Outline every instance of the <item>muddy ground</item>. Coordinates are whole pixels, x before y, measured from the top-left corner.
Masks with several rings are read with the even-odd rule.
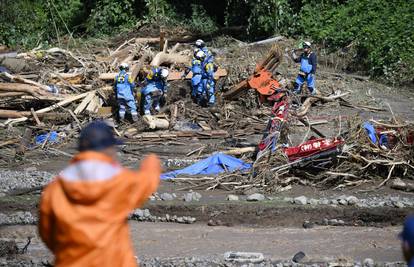
[[[188,185],[163,180],[155,198],[144,206],[154,217],[173,216],[190,216],[196,219],[195,224],[187,224],[168,222],[144,222],[130,221],[131,233],[136,251],[144,266],[226,266],[222,255],[228,251],[259,252],[264,253],[266,260],[263,265],[278,266],[282,260],[288,267],[294,254],[302,250],[307,256],[301,261],[311,266],[328,266],[326,262],[337,263],[330,266],[361,266],[367,257],[379,263],[393,262],[386,266],[403,266],[401,253],[397,236],[405,217],[414,212],[414,198],[412,193],[394,190],[387,185],[375,189],[383,181],[373,180],[359,186],[336,189],[324,187],[313,187],[294,184],[290,190],[275,194],[265,194],[264,201],[250,202],[246,200],[248,195],[257,192],[230,192],[220,189],[212,191],[194,190],[203,195],[199,201],[184,202],[182,196],[189,192]],[[36,178],[39,172],[46,172],[53,178],[69,161],[71,155],[63,155],[55,151],[38,149],[26,154],[22,160],[3,166],[0,196],[0,209],[2,224],[0,228],[0,241],[13,240],[17,243],[18,250],[0,254],[0,266],[39,266],[54,260],[39,240],[35,225],[40,190],[26,190],[34,187],[38,189],[49,180]],[[391,117],[387,102],[395,114],[406,121],[414,121],[413,103],[414,91],[407,88],[397,88],[350,75],[332,68],[322,60],[317,77],[318,89],[328,94],[333,88],[352,92],[347,98],[352,103],[384,108],[382,112],[372,112],[344,107],[335,102],[315,105],[308,115],[310,120],[326,119],[329,123],[318,126],[319,130],[329,136],[337,132],[339,114],[343,120],[357,116],[367,119],[382,119]],[[235,143],[256,146],[262,135],[258,134],[235,138],[206,140],[188,139],[143,145],[137,140],[128,140],[127,145],[119,153],[119,159],[123,165],[134,168],[147,153],[156,153],[162,158],[166,170],[179,168],[205,157],[208,153],[186,156],[189,152],[206,145],[210,151],[232,147]],[[291,62],[287,61],[280,66],[280,72],[289,79],[295,78],[297,67]],[[10,223],[6,217],[23,211],[31,213],[35,218],[26,225],[21,225],[24,221],[19,218]],[[59,147],[61,151],[70,154],[77,153],[75,140]],[[236,49],[233,44],[229,48],[213,47],[218,59]],[[265,47],[251,51],[242,58],[259,58],[269,47]],[[175,194],[174,199],[166,201],[158,199],[162,193]],[[35,180],[28,185],[22,173],[32,173]],[[305,127],[296,127],[295,131],[298,139],[302,138]],[[345,197],[354,196],[358,199],[357,203],[341,202]],[[229,193],[238,195],[239,200],[227,201]],[[33,238],[26,251],[21,251],[29,237]],[[306,196],[306,203],[300,203],[294,199],[301,196]],[[187,84],[181,82],[175,86],[188,88]],[[412,178],[403,178],[410,182]],[[251,159],[246,155],[246,162]],[[367,259],[367,266],[372,266]],[[10,170],[16,172],[7,174]]]

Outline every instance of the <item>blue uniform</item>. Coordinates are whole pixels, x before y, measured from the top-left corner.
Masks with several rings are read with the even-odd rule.
[[[209,105],[214,105],[215,101],[215,91],[214,70],[214,64],[211,62],[205,62],[207,63],[203,64],[202,83],[203,83],[202,90],[201,92],[198,92],[198,96],[202,99],[206,99]]]
[[[307,56],[304,52],[296,61],[296,62],[300,62],[300,72],[303,73],[298,75],[295,81],[296,85],[294,90],[296,93],[300,93],[301,88],[304,82],[306,82],[309,90],[311,94],[315,94],[316,93],[315,86],[315,74],[316,70],[317,62],[316,54],[312,52],[308,55]]]
[[[142,95],[144,99],[144,111],[145,115],[151,115],[151,108],[153,108],[157,111],[161,110],[160,109],[159,102],[161,97],[167,92],[168,86],[166,82],[162,79],[161,74],[161,69],[156,67],[151,69],[146,78],[146,85],[141,91]]]
[[[196,97],[198,92],[201,92],[202,90],[203,85],[202,82],[203,62],[198,59],[194,58],[192,61],[191,66],[191,70],[193,74],[191,81],[192,91],[191,93],[192,97]]]
[[[213,63],[214,61],[214,57],[207,47],[205,46],[200,49],[205,53],[206,57],[204,61],[208,63]]]
[[[119,116],[122,120],[125,116],[127,106],[130,111],[132,116],[138,116],[135,100],[134,93],[135,84],[126,72],[127,71],[123,70],[115,77],[115,83],[114,87],[116,95],[117,100],[119,105]]]

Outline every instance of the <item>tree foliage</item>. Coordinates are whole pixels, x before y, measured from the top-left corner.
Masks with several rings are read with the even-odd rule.
[[[311,36],[314,40],[334,49],[348,46],[355,46],[357,53],[354,63],[363,68],[368,69],[371,74],[384,77],[395,82],[409,82],[413,80],[414,72],[414,2],[402,0],[391,1],[375,0],[350,0],[343,4],[339,4],[336,0],[329,4],[323,3],[316,4],[310,3],[303,6],[300,16],[300,33]]]

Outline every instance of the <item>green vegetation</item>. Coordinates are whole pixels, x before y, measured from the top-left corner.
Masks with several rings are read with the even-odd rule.
[[[356,53],[349,69],[367,72],[374,76],[383,78],[392,83],[413,83],[414,72],[414,1],[400,0],[291,0],[223,0],[219,1],[209,0],[87,0],[4,0],[0,2],[0,42],[13,47],[19,46],[29,48],[58,41],[61,36],[69,34],[76,36],[92,36],[113,35],[131,29],[139,22],[145,22],[157,28],[161,26],[180,26],[193,32],[212,33],[221,27],[242,26],[246,29],[245,38],[249,40],[258,39],[280,34],[296,38],[309,39],[333,51],[346,48]]]

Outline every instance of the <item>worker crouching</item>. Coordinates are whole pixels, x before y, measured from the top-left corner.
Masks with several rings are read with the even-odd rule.
[[[298,95],[301,91],[302,86],[306,81],[309,92],[313,95],[316,95],[315,80],[315,76],[317,64],[317,58],[315,53],[311,49],[311,42],[303,42],[303,52],[299,58],[293,50],[292,53],[292,57],[295,62],[300,63],[300,71],[295,81],[295,85],[294,92]]]
[[[115,80],[114,88],[116,97],[119,107],[119,112],[118,112],[120,120],[124,120],[126,113],[127,109],[129,109],[133,120],[136,121],[138,120],[138,115],[137,108],[135,100],[135,85],[133,80],[129,76],[127,72],[129,68],[128,64],[122,63],[119,67],[120,71],[118,75],[116,75]]]
[[[143,103],[144,111],[144,115],[151,115],[151,111],[160,112],[160,98],[166,98],[167,96],[168,85],[167,80],[169,72],[166,68],[153,67],[149,72],[145,80],[146,85],[142,89],[141,94],[143,98],[144,104]]]
[[[116,145],[122,143],[113,136],[112,128],[101,121],[95,121],[86,126],[81,132],[79,140],[79,153],[73,157],[70,163],[42,192],[40,204],[39,229],[40,237],[55,256],[55,267],[65,266],[70,267],[98,266],[103,267],[123,266],[136,267],[137,263],[129,234],[129,229],[127,219],[130,212],[142,206],[147,199],[158,187],[161,167],[159,159],[153,154],[142,161],[140,169],[136,171],[123,168],[116,159],[117,151]]]

